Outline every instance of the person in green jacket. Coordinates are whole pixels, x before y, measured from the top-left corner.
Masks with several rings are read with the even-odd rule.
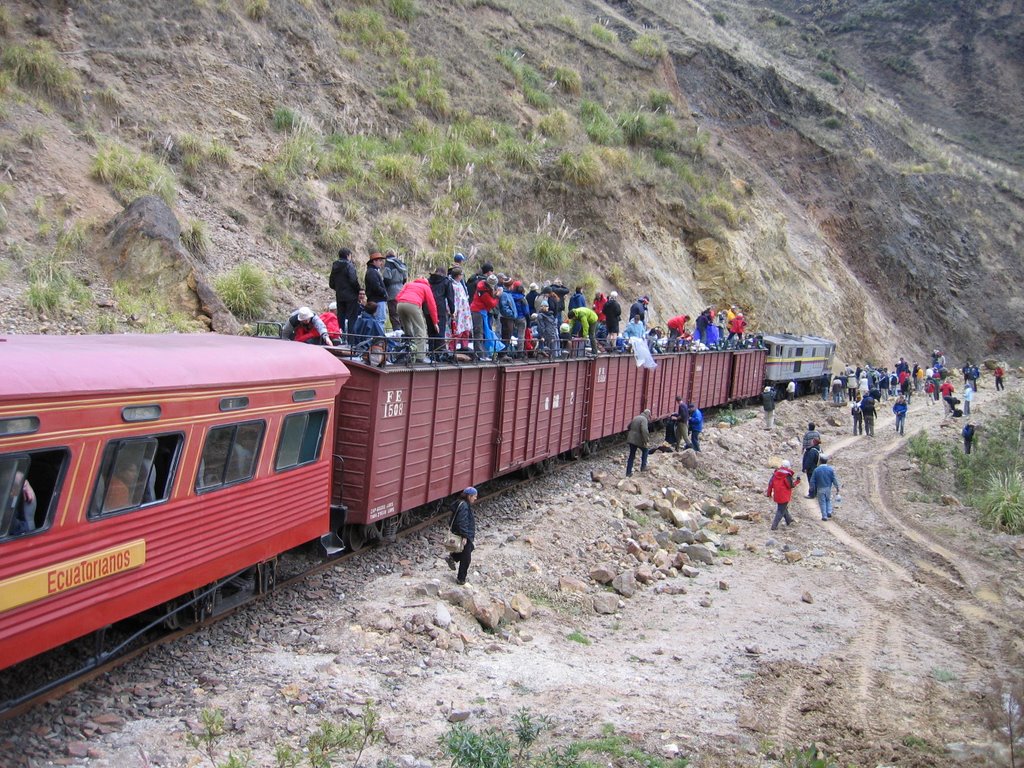
[[[578,307],[568,312],[568,317],[579,322],[581,326],[583,336],[588,336],[592,353],[596,355],[598,351],[596,332],[599,320],[596,312],[590,308],[584,307]]]

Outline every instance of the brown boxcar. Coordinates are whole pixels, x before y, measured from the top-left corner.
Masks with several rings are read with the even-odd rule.
[[[757,396],[761,394],[765,375],[766,349],[752,349],[750,350],[736,350],[733,354],[730,401],[738,401],[743,399]]]
[[[693,362],[693,370],[690,402],[695,404],[700,408],[724,404],[729,401],[729,386],[731,373],[732,353],[728,351],[701,352],[691,355]]]
[[[497,459],[493,474],[497,476],[513,470],[580,447],[586,439],[586,426],[589,407],[588,393],[594,360],[572,359],[568,361],[539,365],[515,365],[502,367],[501,405],[498,418],[499,429]]]
[[[383,369],[350,363],[351,378],[337,400],[337,426],[334,442],[335,463],[332,502],[347,505],[346,524],[369,525],[494,477],[497,419],[501,401],[502,368],[495,366],[388,368]]]
[[[625,431],[631,421],[642,409],[645,369],[637,367],[634,357],[630,355],[599,356],[591,361],[592,373],[590,388],[589,412],[586,429],[586,440],[591,441]]]
[[[674,353],[654,356],[659,367],[647,370],[646,377],[644,407],[651,409],[653,419],[662,419],[677,411],[675,397],[680,394],[686,401],[690,402],[695,355],[687,353]]]

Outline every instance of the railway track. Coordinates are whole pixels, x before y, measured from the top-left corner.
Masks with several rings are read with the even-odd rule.
[[[6,699],[0,703],[0,722],[10,720],[44,703],[57,700],[88,682],[160,646],[172,644],[189,635],[212,626],[244,609],[255,605],[271,593],[293,587],[318,574],[344,564],[374,547],[361,547],[327,559],[312,556],[305,545],[281,556],[283,563],[274,562],[273,574],[268,582],[255,567],[231,575],[201,590],[160,617],[152,620],[139,629],[137,618],[128,619],[104,630],[101,638],[85,637],[9,668],[0,672],[0,691],[5,691]],[[385,544],[423,532],[449,516],[448,506],[442,500],[404,514],[404,523],[392,536],[380,539]],[[479,503],[494,499],[531,483],[539,474],[569,466],[572,461],[551,459],[534,466],[523,477],[499,478],[482,486]],[[56,665],[59,657],[70,652],[86,659],[75,670],[61,673],[44,685],[29,689],[31,684],[23,681],[36,680],[45,673],[44,667]],[[195,620],[173,629],[165,628],[179,614],[199,615]],[[112,648],[101,651],[99,644],[106,641],[106,633],[113,634]],[[232,592],[226,600],[217,601],[227,590]],[[278,581],[276,574],[289,571],[287,576]],[[251,591],[246,594],[244,589],[247,584]]]

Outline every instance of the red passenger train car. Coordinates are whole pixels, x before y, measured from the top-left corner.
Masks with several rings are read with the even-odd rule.
[[[258,563],[271,575],[273,559],[283,551],[329,533],[329,453],[322,450],[324,439],[334,431],[334,401],[348,374],[346,366],[314,347],[212,335],[178,336],[0,337],[0,500],[0,669],[117,621],[165,603]]]

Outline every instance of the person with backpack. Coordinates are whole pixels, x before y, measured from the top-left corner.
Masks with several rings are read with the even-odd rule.
[[[453,505],[451,518],[449,524],[449,531],[462,539],[462,547],[460,551],[449,553],[446,559],[448,567],[452,570],[457,570],[456,582],[460,585],[465,585],[474,550],[475,528],[475,518],[471,507],[479,495],[476,488],[471,486],[461,492]]]
[[[790,460],[784,460],[778,469],[776,469],[771,478],[765,496],[774,500],[778,506],[770,530],[777,530],[779,524],[784,518],[788,527],[795,522],[787,509],[792,496],[793,489],[800,483],[800,478],[793,473]]]
[[[802,470],[805,474],[810,485],[812,475],[817,467],[821,456],[820,439],[814,438],[809,446],[804,451],[802,459]],[[813,498],[813,493],[809,487],[808,494],[808,498]]]
[[[967,455],[971,454],[973,441],[976,430],[972,423],[968,422],[962,429],[962,435],[964,443],[964,451]]]
[[[382,271],[382,275],[387,295],[388,312],[393,330],[401,330],[401,322],[397,310],[397,295],[408,279],[408,268],[401,258],[397,256],[393,250],[388,250],[385,256],[385,264]]]
[[[863,417],[865,434],[872,437],[874,436],[874,422],[876,414],[876,400],[870,395],[866,393],[860,402],[860,409]]]
[[[771,430],[774,425],[776,396],[773,386],[766,386],[762,393],[761,399],[764,412],[765,424],[766,429]]]
[[[853,401],[851,408],[851,414],[853,421],[853,432],[854,436],[863,434],[863,416],[859,401]]]

